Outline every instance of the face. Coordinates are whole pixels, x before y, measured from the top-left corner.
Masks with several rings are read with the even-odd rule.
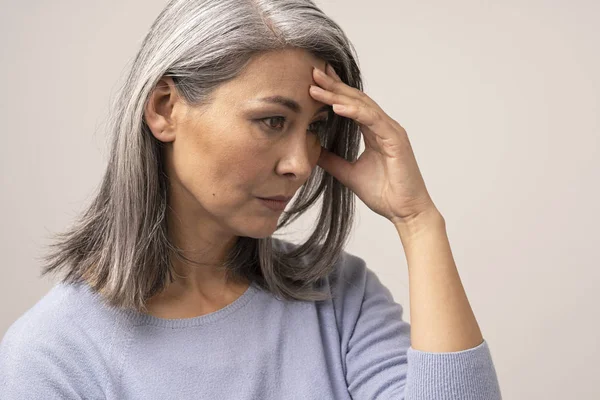
[[[217,88],[209,105],[198,107],[187,106],[172,89],[172,80],[167,78],[152,97],[150,110],[146,109],[146,120],[155,137],[166,143],[165,154],[166,169],[171,185],[170,206],[182,220],[213,231],[210,235],[227,236],[267,237],[273,233],[282,212],[269,209],[258,197],[293,196],[308,179],[316,165],[321,149],[319,136],[323,134],[330,107],[313,99],[309,93],[309,86],[315,83],[312,77],[313,66],[324,71],[326,63],[302,49],[288,49],[262,54],[254,58],[241,75]]]

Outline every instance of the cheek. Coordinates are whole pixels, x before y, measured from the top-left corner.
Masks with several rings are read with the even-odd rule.
[[[223,204],[229,203],[238,205],[238,203],[246,201],[254,194],[255,188],[261,180],[264,168],[260,162],[261,158],[258,154],[247,147],[229,147],[228,149],[215,158],[210,166],[206,170],[215,197],[220,199]]]
[[[266,173],[265,157],[257,148],[239,138],[234,140],[216,142],[211,140],[202,140],[196,138],[187,142],[181,141],[174,147],[174,167],[176,175],[186,189],[206,208],[216,213],[220,210],[225,213],[231,213],[230,209],[239,208],[251,199],[260,183]]]

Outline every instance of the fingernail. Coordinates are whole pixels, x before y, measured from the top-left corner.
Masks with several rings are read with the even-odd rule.
[[[315,67],[314,69],[316,70],[318,75],[322,77],[326,77],[327,76],[324,72],[319,69]]]
[[[339,78],[339,77],[331,65],[332,64],[328,64],[327,67],[328,71],[333,75],[334,75],[334,76]]]

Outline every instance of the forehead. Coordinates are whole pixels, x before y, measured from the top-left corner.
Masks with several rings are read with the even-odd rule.
[[[312,76],[312,69],[315,67],[323,70],[325,67],[325,61],[318,58],[308,51],[301,49],[287,49],[264,53],[257,55],[251,60],[239,78],[247,78],[251,80],[259,80],[263,82],[284,83],[282,84],[299,82],[306,83],[314,83]]]
[[[312,71],[314,67],[324,70],[326,65],[325,61],[302,49],[286,49],[262,53],[253,57],[239,76],[221,86],[218,91],[222,96],[221,98],[233,102],[244,102],[254,98],[258,98],[278,95],[291,98],[305,105],[309,108],[314,108],[323,104],[313,99],[308,92],[311,84],[316,85]]]

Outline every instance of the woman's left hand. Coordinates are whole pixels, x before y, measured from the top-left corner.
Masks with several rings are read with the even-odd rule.
[[[327,76],[315,67],[313,72],[314,80],[320,87],[311,85],[310,92],[314,99],[326,104],[333,105],[334,112],[341,116],[353,119],[359,124],[364,138],[365,150],[356,161],[352,163],[337,155],[322,148],[318,164],[356,194],[371,210],[397,224],[405,222],[425,212],[437,210],[427,190],[413,152],[406,132],[401,125],[390,117],[369,97],[363,92],[344,83],[338,76],[330,65],[327,65]]]

